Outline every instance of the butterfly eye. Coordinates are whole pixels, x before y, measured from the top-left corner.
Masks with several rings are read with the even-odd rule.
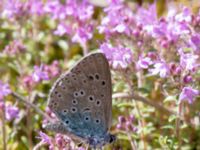
[[[101,101],[99,100],[96,101],[96,106],[100,106],[101,105]]]
[[[75,99],[73,99],[72,102],[72,104],[76,105],[77,103],[78,105],[78,101]]]
[[[72,113],[76,113],[77,112],[77,108],[76,107],[72,107],[71,110]]]
[[[55,94],[58,94],[58,91],[55,91]]]
[[[90,95],[88,98],[89,101],[92,102],[94,101],[94,96]]]

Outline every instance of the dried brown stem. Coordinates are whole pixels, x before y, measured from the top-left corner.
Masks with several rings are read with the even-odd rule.
[[[3,146],[3,150],[7,150],[7,146],[6,137],[6,130],[5,126],[6,128],[5,123],[5,106],[2,110],[2,132]]]
[[[134,99],[134,100],[142,102],[153,107],[154,107],[159,110],[169,115],[173,114],[176,115],[176,113],[170,110],[169,110],[161,105],[153,102],[146,98],[139,95],[135,93],[132,94],[132,95],[128,93],[116,93],[111,96],[115,99],[117,98],[130,99]]]
[[[46,114],[35,105],[32,103],[26,100],[25,98],[18,94],[14,92],[13,91],[11,95],[17,99],[18,100],[31,107],[37,112],[43,116],[45,118],[51,122],[53,122],[53,120]]]

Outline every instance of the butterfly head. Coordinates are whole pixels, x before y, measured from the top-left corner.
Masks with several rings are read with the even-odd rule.
[[[89,138],[88,140],[88,144],[91,145],[91,146],[96,148],[97,147],[101,147],[108,143],[112,143],[116,140],[116,136],[108,133],[109,134],[107,134],[102,138],[101,139],[97,138]]]
[[[116,141],[116,136],[111,134],[108,134],[108,143],[114,143],[112,142]]]

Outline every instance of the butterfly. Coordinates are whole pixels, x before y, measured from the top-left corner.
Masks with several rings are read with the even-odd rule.
[[[67,72],[60,76],[54,84],[50,92],[48,100],[48,106],[51,110],[55,114],[59,121],[56,123],[50,124],[45,127],[48,129],[54,131],[58,133],[66,134],[72,137],[88,144],[93,148],[100,148],[106,144],[111,143],[116,140],[116,136],[109,133],[109,130],[111,126],[112,116],[112,96],[111,75],[108,62],[104,54],[99,52],[94,52],[96,53],[91,53],[83,58],[71,69]]]

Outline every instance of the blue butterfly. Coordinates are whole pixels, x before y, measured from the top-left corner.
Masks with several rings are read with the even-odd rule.
[[[47,129],[60,133],[66,134],[72,137],[80,140],[88,144],[94,148],[100,148],[106,144],[111,143],[116,140],[115,135],[110,134],[109,131],[111,125],[112,117],[112,96],[111,75],[108,62],[103,53],[95,52],[97,53],[92,53],[82,59],[70,70],[64,74],[54,83],[53,87],[50,92],[48,102],[48,106],[55,114],[60,121],[57,123],[47,125]]]

